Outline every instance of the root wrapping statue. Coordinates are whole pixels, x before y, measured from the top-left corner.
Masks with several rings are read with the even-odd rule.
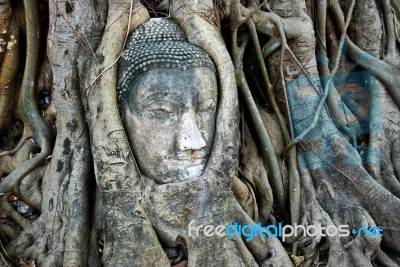
[[[180,28],[171,20],[163,18],[153,18],[142,25],[131,35],[119,65],[118,100],[120,112],[127,136],[140,172],[145,183],[142,204],[165,251],[182,251],[187,258],[190,266],[255,266],[272,261],[268,256],[269,247],[260,236],[247,243],[239,237],[194,235],[188,235],[188,226],[211,225],[227,225],[237,222],[244,224],[254,224],[234,198],[231,187],[237,165],[237,158],[224,155],[215,155],[213,147],[223,145],[216,142],[217,126],[218,86],[217,75],[214,64],[208,55],[200,48],[187,42]]]

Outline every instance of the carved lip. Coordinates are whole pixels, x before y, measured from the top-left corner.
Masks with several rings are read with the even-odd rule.
[[[197,157],[189,156],[179,156],[174,159],[178,160],[191,161],[199,160],[203,160],[204,159],[206,155],[202,156],[195,156]]]
[[[180,157],[170,158],[165,161],[178,164],[183,164],[192,166],[201,164],[205,160],[205,156],[201,157]]]
[[[202,151],[197,151],[193,153],[185,153],[179,154],[174,157],[170,157],[169,160],[175,160],[192,162],[195,161],[200,161],[200,162],[206,158],[207,154],[206,152]]]
[[[196,165],[202,163],[204,159],[204,157],[192,158],[194,157],[183,157],[179,158],[174,158],[173,159],[171,158],[167,160],[173,162],[175,161],[178,162],[185,162],[190,163],[194,165]]]

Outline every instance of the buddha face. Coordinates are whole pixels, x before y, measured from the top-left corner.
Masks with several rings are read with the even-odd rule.
[[[141,172],[159,183],[165,183],[182,181],[188,178],[202,175],[210,152],[214,136],[217,98],[217,86],[216,75],[211,69],[202,67],[183,71],[171,69],[157,69],[148,71],[138,78],[128,94],[127,104],[123,113],[129,141]]]

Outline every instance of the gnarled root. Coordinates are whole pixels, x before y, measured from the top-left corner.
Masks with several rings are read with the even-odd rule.
[[[19,46],[18,30],[16,24],[15,19],[12,15],[12,9],[9,1],[4,1],[0,7],[0,60],[1,64],[0,79],[0,133],[3,133],[10,125],[12,118],[13,108],[17,94],[15,89],[14,80],[18,70]]]

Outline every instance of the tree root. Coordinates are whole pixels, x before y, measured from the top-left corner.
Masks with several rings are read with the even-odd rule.
[[[335,124],[340,131],[347,136],[355,148],[356,146],[356,130],[351,122],[355,121],[356,119],[347,106],[341,99],[333,83],[326,85],[326,78],[329,77],[331,64],[328,59],[327,40],[326,36],[327,34],[327,0],[315,1],[315,9],[314,13],[316,17],[315,17],[317,44],[316,42],[318,70],[321,75],[321,83],[323,88],[329,88],[329,94],[326,101],[330,114],[334,120]],[[337,58],[341,51],[337,48],[336,54],[331,56],[333,58]],[[333,35],[329,36],[329,42],[339,42],[336,39],[333,41],[334,36]],[[344,111],[339,110],[340,102],[343,110]]]
[[[18,188],[14,188],[14,190],[19,197],[26,203],[37,210],[40,210],[42,199],[42,193],[40,188],[41,186],[42,179],[46,170],[47,166],[40,166],[29,174],[23,179],[22,179],[20,184]]]
[[[28,139],[32,138],[33,134],[32,134],[31,130],[24,127],[22,136],[18,143],[13,149],[6,151],[4,151],[0,152],[0,158],[4,156],[13,155],[18,152]],[[34,143],[36,142],[32,139],[32,140]]]
[[[252,123],[256,129],[257,138],[262,148],[260,152],[263,158],[265,168],[268,172],[268,177],[280,210],[284,213],[286,212],[286,198],[284,190],[282,177],[280,171],[279,165],[269,136],[265,128],[255,103],[253,99],[243,71],[243,57],[247,42],[244,42],[239,48],[237,40],[237,30],[234,30],[231,37],[232,41],[233,61],[235,65],[236,79],[239,88],[251,118],[252,118]],[[240,17],[232,17],[231,20],[233,25],[241,25],[239,23],[242,19],[241,14]],[[238,13],[239,11],[235,12],[235,8],[232,13]]]
[[[399,265],[391,259],[386,253],[381,250],[379,250],[376,257],[374,261],[380,265],[378,266],[389,267],[395,267]]]
[[[260,266],[291,266],[293,265],[288,256],[282,245],[277,238],[271,237],[266,237],[264,241],[263,237],[257,236],[249,242],[245,243],[247,247],[250,251]],[[254,225],[254,223],[246,213],[242,209],[239,204],[234,200],[234,207],[235,221],[239,222],[242,225]]]
[[[1,42],[0,49],[0,60],[1,64],[0,81],[0,133],[2,133],[9,127],[12,120],[12,111],[17,94],[14,81],[18,69],[19,51],[19,45],[18,28],[17,30],[15,19],[12,15],[11,5],[9,1],[4,2],[0,8],[0,29],[1,33],[0,38]]]
[[[246,124],[242,133],[243,142],[241,148],[241,166],[243,171],[243,175],[248,178],[245,180],[250,180],[253,185],[258,203],[258,212],[262,215],[265,222],[267,221],[271,213],[273,204],[273,196],[271,188],[268,182],[268,177],[264,167],[262,157],[260,157],[256,144],[254,141]],[[283,145],[281,140],[277,140],[280,136],[277,135],[280,134],[279,126],[273,121],[272,117],[267,117],[270,119],[262,120],[266,126],[267,122],[271,126],[274,122],[276,127],[275,130],[276,137],[273,133],[269,133],[271,136],[271,140],[275,149],[276,149]],[[272,127],[267,128],[271,129]],[[260,111],[261,115],[262,111]]]
[[[30,222],[26,219],[21,216],[11,205],[8,201],[8,199],[10,195],[10,193],[7,193],[2,196],[0,203],[0,207],[4,210],[7,216],[8,217],[20,227],[23,229],[27,229],[30,225]]]
[[[38,14],[37,6],[35,1],[24,1],[26,21],[27,43],[27,53],[26,62],[19,100],[20,115],[24,124],[24,132],[22,138],[17,146],[23,148],[24,141],[29,137],[31,132],[35,138],[36,142],[40,148],[40,153],[34,157],[26,160],[26,161],[20,164],[5,178],[1,184],[4,193],[10,190],[14,185],[18,184],[20,180],[43,163],[51,151],[50,143],[52,138],[50,128],[42,118],[36,105],[35,86],[37,67],[39,43],[39,37],[37,29],[39,29]],[[18,152],[15,148],[12,152]],[[3,152],[3,156],[7,154]]]
[[[286,208],[286,199],[283,186],[283,182],[281,176],[280,170],[273,147],[268,134],[266,131],[260,115],[259,116],[258,110],[254,102],[253,102],[251,94],[244,76],[243,70],[238,75],[238,86],[243,91],[241,91],[244,96],[246,104],[252,114],[251,117],[255,118],[254,119],[253,123],[256,124],[257,131],[255,132],[259,133],[258,139],[259,139],[262,145],[259,145],[265,149],[261,149],[261,154],[263,155],[264,163],[266,169],[271,171],[268,176],[270,180],[271,187],[273,188],[274,195],[282,212],[285,212]],[[271,168],[272,166],[276,167],[272,171]]]
[[[394,62],[396,64],[394,65],[399,65],[398,58],[396,51],[396,45],[395,30],[394,21],[391,4],[390,5],[390,0],[385,0],[381,2],[381,3],[384,21],[386,31],[386,58],[390,61]]]
[[[143,189],[143,181],[135,163],[118,111],[116,96],[117,62],[128,34],[149,19],[149,13],[138,0],[131,1],[110,1],[107,22],[102,39],[96,51],[96,56],[104,59],[101,64],[97,64],[96,59],[91,60],[83,70],[83,86],[82,100],[85,106],[86,118],[91,136],[91,149],[93,156],[97,183],[100,189],[105,212],[103,218],[105,238],[103,259],[103,263],[112,266],[125,266],[134,262],[138,265],[145,265],[150,263],[165,265],[169,263],[164,253],[153,229],[140,203],[141,199],[140,189]],[[142,240],[138,235],[147,235],[146,246],[139,242],[130,242],[134,240]],[[130,203],[122,207],[119,203]]]
[[[282,134],[283,134],[285,144],[287,145],[291,142],[291,138],[282,114],[277,104],[273,91],[273,86],[271,85],[266,66],[262,54],[260,45],[256,31],[261,25],[265,25],[268,21],[264,21],[269,17],[264,15],[263,19],[257,22],[258,27],[257,28],[251,18],[246,23],[248,26],[256,52],[257,58],[262,71],[262,76],[267,89],[268,98],[278,119]],[[288,155],[289,183],[289,187],[290,219],[292,224],[299,223],[300,206],[299,208],[300,202],[300,178],[297,170],[296,157],[296,149],[291,148]],[[283,32],[283,27],[279,20],[272,16],[271,22],[278,30],[281,40],[282,47],[281,52],[281,63],[283,60],[284,50],[290,50],[286,42],[286,38]],[[285,89],[282,65],[280,69],[283,88]],[[270,41],[274,42],[275,38],[271,38]],[[289,110],[287,111],[290,120]],[[270,32],[269,36],[274,36]],[[293,55],[294,59],[297,58]]]
[[[19,165],[28,160],[31,158],[33,153],[37,150],[37,146],[32,139],[24,143],[21,147],[13,157],[6,155],[2,157],[0,157],[0,177],[4,177],[4,175],[9,174],[16,169]],[[6,179],[5,179],[0,182],[0,192],[6,192],[11,189],[8,188],[10,187],[5,187],[1,185],[5,183],[10,183],[10,181],[6,181]]]
[[[376,75],[378,79],[382,82],[392,97],[398,108],[400,108],[400,92],[397,88],[397,84],[399,84],[400,82],[396,80],[400,77],[398,68],[382,60],[380,60],[368,54],[362,50],[351,41],[350,38],[346,37],[347,52],[348,57],[354,62],[370,72]],[[337,0],[333,0],[329,2],[331,3],[330,8],[335,21],[339,26],[341,28],[343,28],[344,21],[343,16],[340,5]]]
[[[87,260],[86,256],[81,254],[81,250],[85,251],[88,241],[88,236],[80,233],[89,231],[89,223],[88,218],[89,214],[88,183],[88,175],[90,162],[88,144],[88,136],[84,134],[79,137],[76,148],[72,148],[72,155],[65,155],[71,162],[65,161],[65,166],[61,171],[59,161],[64,161],[58,154],[54,154],[54,160],[49,166],[41,167],[37,169],[26,177],[28,183],[37,183],[46,168],[46,174],[42,183],[43,191],[48,193],[43,196],[44,201],[41,206],[41,216],[35,221],[27,226],[21,225],[25,229],[16,239],[11,241],[7,246],[6,250],[16,265],[20,258],[27,259],[31,259],[41,266],[56,266],[62,264],[69,266],[86,266]],[[11,207],[9,207],[9,216],[12,220],[17,222],[21,219],[19,214]],[[24,195],[24,186],[20,186],[20,190]],[[62,130],[58,135],[63,135]],[[70,166],[75,166],[71,170]],[[75,134],[69,134],[70,137]],[[56,146],[60,144],[59,141]]]
[[[330,85],[335,74],[339,66],[340,54],[339,52],[334,62],[334,67],[331,73],[326,82],[326,87],[324,88],[322,97],[318,106],[313,120],[308,127],[295,137],[291,143],[286,146],[288,147],[284,150],[287,150],[300,141],[316,126],[322,110],[330,91]],[[350,23],[351,18],[353,9],[355,4],[355,0],[353,0],[350,7],[349,12],[347,16],[342,35],[340,39],[339,50],[340,52],[342,49],[344,44],[344,40],[346,36],[347,29]]]
[[[0,224],[0,238],[1,242],[7,243],[16,238],[17,238],[18,235],[16,229],[8,224]],[[4,249],[5,248],[0,249],[3,251]]]
[[[307,196],[307,192],[302,191],[302,203],[311,203],[307,206],[302,206],[301,211],[312,211],[306,216],[302,215],[302,224],[312,224],[320,222],[324,225],[340,224],[354,219],[352,227],[371,226],[377,225],[389,228],[398,223],[394,215],[384,211],[386,207],[376,207],[374,198],[384,198],[390,201],[397,207],[398,202],[394,196],[376,184],[361,166],[357,153],[342,138],[334,137],[338,133],[328,118],[324,107],[316,126],[318,130],[311,130],[306,139],[311,141],[302,142],[303,149],[302,156],[308,160],[299,162],[300,167],[309,169],[309,182],[304,181],[306,175],[302,171],[302,181],[310,185],[310,192],[316,192],[313,202],[304,201],[303,196]],[[299,239],[299,246],[306,256],[306,266],[318,262],[319,249],[330,249],[328,265],[335,264],[342,266],[347,266],[364,263],[370,265],[380,245],[380,239],[372,239],[356,238],[354,242],[350,240],[340,240],[336,238],[325,238],[317,237],[313,239]],[[311,91],[312,84],[307,82],[307,86],[301,83],[298,70],[293,71],[287,66],[287,80],[295,80],[298,84],[293,85],[293,91],[289,90],[288,99],[292,112],[296,117],[292,118],[295,130],[301,128],[300,132],[309,126],[309,119],[314,117],[316,104],[320,99],[319,95]],[[313,67],[314,61],[311,54],[306,54],[306,49],[296,49],[298,58],[307,63],[308,70]],[[352,215],[345,217],[338,217],[334,214],[340,214],[340,207],[350,210],[355,204],[364,207]],[[387,229],[388,233],[383,238],[383,245],[389,245],[388,239],[392,240],[397,234],[395,229]],[[291,47],[307,47],[304,36],[299,40],[292,40]],[[358,193],[344,193],[342,184],[345,180]],[[304,105],[313,106],[308,118],[304,114],[297,116],[296,112],[302,108],[302,112],[308,110]],[[318,140],[330,140],[329,147],[317,146]],[[325,172],[321,170],[324,163],[333,171]],[[311,175],[317,188],[312,187]],[[305,96],[298,94],[304,90]],[[318,160],[322,165],[314,165]],[[314,75],[318,76],[318,72],[313,71]],[[274,67],[275,62],[270,63]],[[328,198],[333,199],[329,203]],[[309,46],[313,47],[310,41]]]
[[[20,234],[17,238],[13,240],[6,246],[3,255],[4,259],[5,258],[11,262],[15,265],[18,265],[22,256],[27,249],[28,248],[34,244],[34,240],[36,239],[37,235],[37,234],[41,234],[40,227],[37,227],[38,224],[35,222],[30,228]],[[25,258],[29,258],[29,254],[23,256],[28,256],[28,257]],[[36,234],[34,231],[31,230],[36,230]]]

